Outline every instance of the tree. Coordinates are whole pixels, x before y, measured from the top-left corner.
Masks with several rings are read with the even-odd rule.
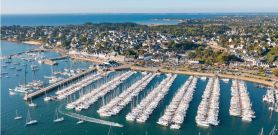
[[[273,69],[273,73],[277,78],[278,76],[278,68],[274,68],[276,69]]]
[[[278,50],[278,46],[274,47],[268,52],[267,57],[267,61],[270,62],[276,61],[278,58],[278,52],[277,54]]]
[[[228,61],[229,57],[229,56],[226,52],[222,52],[224,53],[219,54],[216,59],[217,62],[221,64],[223,64]]]

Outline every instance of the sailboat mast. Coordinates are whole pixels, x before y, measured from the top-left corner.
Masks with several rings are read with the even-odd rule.
[[[16,118],[18,115],[18,113],[16,109]]]
[[[30,111],[28,110],[27,114],[26,123],[30,121],[31,120]]]
[[[24,87],[26,87],[26,71],[27,65],[25,66],[24,77]]]

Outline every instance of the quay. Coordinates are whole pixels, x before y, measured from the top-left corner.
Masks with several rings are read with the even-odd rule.
[[[60,60],[61,60],[69,58],[69,56],[61,56],[59,57],[48,59],[53,61]]]
[[[52,65],[56,65],[59,64],[55,61],[60,60],[61,60],[69,58],[68,56],[63,56],[54,58],[48,59],[46,59],[41,62],[44,64]]]
[[[42,94],[46,92],[54,89],[58,87],[71,81],[75,80],[80,77],[83,76],[84,76],[96,70],[96,68],[91,68],[87,70],[76,75],[63,80],[59,82],[53,84],[41,89],[29,94],[27,94],[24,96],[24,100],[29,100]]]
[[[45,59],[47,60],[43,60],[42,63],[44,64],[53,65],[57,65],[58,63],[49,59]]]

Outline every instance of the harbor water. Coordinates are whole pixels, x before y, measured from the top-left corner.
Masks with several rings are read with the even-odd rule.
[[[227,83],[220,81],[220,107],[219,116],[220,124],[217,126],[211,126],[207,128],[198,127],[195,121],[198,106],[201,102],[202,96],[208,80],[205,81],[198,79],[197,85],[192,101],[189,106],[186,117],[180,129],[176,130],[161,126],[156,123],[168,105],[179,88],[190,77],[186,75],[178,75],[173,84],[170,88],[167,95],[160,101],[158,106],[153,112],[148,120],[144,123],[131,122],[126,121],[125,117],[131,110],[132,105],[128,104],[118,115],[109,117],[100,117],[97,111],[103,104],[109,102],[115,94],[122,92],[135,82],[141,78],[142,73],[138,72],[134,74],[128,79],[124,81],[120,85],[105,96],[104,99],[100,99],[87,110],[83,110],[75,113],[91,117],[118,123],[125,127],[112,127],[95,123],[86,122],[78,125],[75,123],[79,120],[64,115],[65,120],[60,123],[54,123],[55,110],[60,107],[65,110],[64,105],[67,100],[43,102],[44,95],[34,99],[33,102],[37,104],[36,108],[29,108],[27,102],[23,100],[23,94],[9,95],[9,88],[14,88],[20,84],[24,84],[25,77],[24,70],[18,71],[9,67],[14,66],[18,68],[23,68],[22,64],[26,63],[26,79],[27,83],[33,80],[42,80],[47,86],[48,80],[45,76],[51,76],[53,72],[62,71],[65,69],[75,70],[80,69],[86,69],[94,63],[79,61],[68,59],[58,60],[59,65],[53,66],[40,64],[36,61],[29,62],[14,57],[9,64],[5,63],[6,60],[1,60],[1,73],[7,72],[6,76],[1,74],[1,134],[4,135],[81,135],[104,135],[108,134],[119,135],[181,135],[187,134],[189,135],[208,134],[219,135],[250,134],[255,135],[259,133],[263,127],[264,131],[267,135],[275,125],[278,126],[278,113],[272,112],[268,109],[268,105],[262,101],[262,97],[266,92],[266,88],[258,88],[256,83],[246,82],[253,109],[256,117],[250,122],[243,122],[241,118],[230,116],[229,111],[231,96],[231,80]],[[25,44],[1,41],[1,56],[8,55],[36,48],[38,47]],[[160,74],[153,79],[139,94],[132,102],[133,105],[140,102],[166,75]],[[38,120],[37,125],[25,126],[25,121],[28,109],[32,118]],[[61,55],[55,52],[42,52],[41,55],[47,58],[54,58]],[[24,118],[20,120],[14,120],[16,110]],[[30,67],[33,64],[38,65],[39,70],[32,71]],[[94,86],[104,83],[102,79],[90,85]],[[120,72],[112,72],[106,79],[114,76]],[[54,95],[56,90],[49,92],[48,95]],[[16,62],[21,65],[12,65]],[[75,93],[77,98],[79,93]],[[3,68],[2,65],[8,65]]]

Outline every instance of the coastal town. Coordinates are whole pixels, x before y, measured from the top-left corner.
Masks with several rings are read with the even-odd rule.
[[[131,0],[115,1],[110,0],[96,1],[63,1],[3,0],[1,8],[0,59],[1,115],[1,135],[85,135],[89,134],[106,135],[177,135],[183,134],[194,135],[254,135],[276,135],[278,131],[278,15],[278,0],[226,1],[205,1],[201,0],[187,1],[148,0],[136,1]]]
[[[183,71],[191,71],[207,73],[213,73],[217,72],[227,74],[242,74],[245,76],[258,76],[264,78],[264,80],[269,81],[277,79],[278,51],[278,23],[277,16],[251,16],[247,17],[235,16],[223,16],[215,18],[189,19],[181,20],[181,23],[174,25],[143,25],[132,23],[103,23],[97,24],[87,23],[83,25],[47,26],[1,26],[1,40],[5,40],[19,42],[23,42],[40,45],[42,48],[62,50],[67,55],[75,56],[79,58],[90,59],[102,59],[108,61],[110,60],[134,66],[149,67],[153,69],[163,69]],[[266,75],[270,78],[265,79]]]

